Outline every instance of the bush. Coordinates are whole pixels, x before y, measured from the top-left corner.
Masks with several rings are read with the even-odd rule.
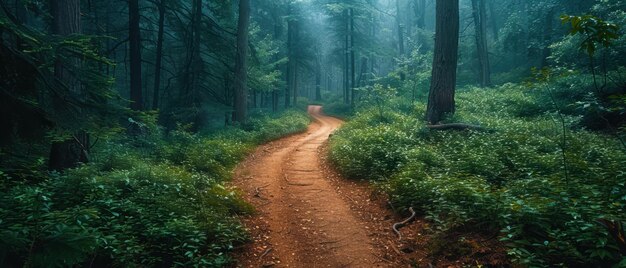
[[[379,111],[370,111],[364,114],[358,114],[355,120],[342,129],[338,130],[336,135],[331,139],[331,146],[333,149],[330,154],[331,161],[346,175],[352,178],[373,179],[382,179],[399,168],[401,163],[406,161],[404,153],[413,140],[411,133],[402,128],[417,122],[417,121],[407,116],[397,116],[393,118],[380,118]]]
[[[14,179],[9,171],[0,171],[0,266],[9,267],[87,266],[94,263],[104,266],[127,267],[177,266],[216,267],[226,266],[231,262],[228,252],[248,238],[235,215],[251,212],[251,207],[243,201],[234,190],[224,186],[233,168],[256,144],[288,134],[306,129],[309,119],[304,112],[289,111],[277,116],[263,116],[252,119],[251,129],[231,128],[208,134],[192,134],[181,127],[163,138],[159,129],[154,127],[134,138],[119,137],[99,144],[92,156],[93,162],[63,173],[39,173],[42,177],[30,183]]]
[[[566,127],[566,144],[562,145],[563,130],[553,107],[545,107],[544,92],[509,83],[497,88],[460,90],[457,96],[457,114],[450,120],[480,124],[485,127],[486,131],[432,131],[424,128],[423,113],[404,109],[378,117],[374,109],[360,112],[331,138],[330,158],[340,171],[350,177],[380,180],[396,206],[402,208],[413,207],[436,223],[437,231],[442,232],[470,228],[500,234],[500,239],[507,244],[512,260],[524,266],[610,266],[622,261],[615,242],[597,221],[603,219],[625,222],[626,174],[626,155],[616,139],[577,128],[580,117],[565,115]],[[424,110],[423,105],[417,104],[414,109]]]

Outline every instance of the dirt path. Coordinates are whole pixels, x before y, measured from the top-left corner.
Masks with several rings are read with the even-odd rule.
[[[389,266],[373,244],[374,239],[368,224],[359,213],[354,211],[339,187],[329,180],[320,158],[319,149],[333,131],[342,124],[342,120],[322,115],[320,106],[309,106],[309,112],[314,119],[307,132],[282,139],[262,146],[236,169],[234,184],[243,191],[248,200],[256,207],[258,214],[243,220],[253,234],[254,240],[238,257],[238,267],[376,267]]]
[[[342,178],[326,161],[327,140],[330,134],[342,124],[342,120],[322,115],[320,106],[309,106],[309,112],[315,120],[305,132],[277,140],[261,146],[236,168],[233,184],[241,191],[244,198],[256,208],[257,213],[241,218],[251,235],[252,241],[235,252],[235,267],[464,267],[482,264],[492,267],[508,266],[505,249],[495,236],[474,232],[449,233],[442,237],[433,232],[432,223],[420,217],[403,228],[401,241],[391,229],[392,224],[403,220],[407,215],[406,211],[394,213],[386,195],[373,187],[367,182]]]

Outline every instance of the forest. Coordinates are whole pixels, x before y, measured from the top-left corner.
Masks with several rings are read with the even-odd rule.
[[[0,267],[626,267],[626,0],[94,0],[0,0]]]

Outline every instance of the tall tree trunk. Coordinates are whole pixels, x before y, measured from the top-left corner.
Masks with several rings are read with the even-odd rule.
[[[316,60],[315,65],[316,63],[315,71],[316,69],[315,76],[315,100],[317,101],[321,101],[322,99],[321,91],[322,75],[321,61],[319,53],[316,56]]]
[[[350,26],[350,22],[349,11],[345,9],[345,20],[346,18],[345,24],[346,28],[345,41],[345,47],[344,64],[345,68],[344,69],[344,80],[343,78],[344,86],[343,94],[344,100],[344,104],[349,104],[350,102],[349,96],[350,82],[349,76],[350,72],[350,36],[349,32]]]
[[[356,85],[355,60],[354,37],[354,12],[353,8],[349,8],[350,16],[350,70],[351,72],[350,77],[350,82],[351,86],[350,95],[350,103],[353,108],[354,108],[355,104],[355,91]]]
[[[493,35],[494,40],[498,40],[499,38],[499,31],[497,21],[497,17],[495,12],[495,8],[494,4],[495,0],[486,0],[489,4],[489,11],[491,22],[491,27]]]
[[[361,57],[361,63],[360,68],[359,77],[357,81],[357,85],[360,87],[364,86],[363,80],[368,78],[365,78],[368,67],[368,58],[366,57]]]
[[[293,65],[291,67],[292,81],[291,79],[292,87],[291,91],[292,97],[292,106],[297,106],[297,100],[299,92],[298,87],[298,72],[299,66],[296,51],[297,50],[296,45],[299,39],[299,24],[296,20],[293,24],[293,30],[292,35],[293,33],[292,44],[292,50],[293,60],[289,62]]]
[[[192,64],[190,91],[188,97],[195,108],[199,106],[199,88],[204,65],[201,54],[201,45],[202,23],[202,0],[193,0],[194,9],[193,7],[192,30],[192,56],[191,60]]]
[[[165,9],[165,5],[164,0],[160,0],[158,4],[159,18],[158,23],[157,46],[156,50],[155,71],[153,94],[152,110],[158,110],[159,106],[160,90],[161,72],[162,64],[162,55],[164,35],[164,27]]]
[[[402,69],[404,66],[404,60],[405,52],[403,26],[401,22],[401,9],[400,0],[396,0],[396,25],[398,37],[398,47],[399,57],[401,61],[400,64],[401,71],[400,72],[400,77],[401,81],[405,81],[406,75]]]
[[[272,14],[271,12],[274,25],[274,29],[273,34],[274,40],[280,40],[282,33],[282,24],[280,16],[277,12],[278,8],[274,8]],[[279,94],[277,89],[273,89],[271,93],[271,103],[273,112],[277,112],[278,108],[278,94]],[[274,63],[280,59],[280,55],[278,53],[273,56]],[[284,69],[283,69],[281,73],[281,78],[286,79]],[[277,67],[277,71],[284,67],[283,66]]]
[[[416,21],[416,25],[418,28],[423,30],[425,27],[425,11],[426,5],[425,0],[415,0],[415,5]]]
[[[459,22],[459,0],[437,0],[436,5],[436,22],[435,45],[432,73],[432,79],[430,87],[426,117],[427,121],[433,124],[438,123],[445,115],[454,113],[455,109],[455,102],[454,97],[455,93],[456,75],[458,56]]]
[[[295,108],[297,104],[298,93],[299,95],[298,84],[298,68],[299,66],[297,62],[294,62],[293,79],[293,99],[292,104]]]
[[[49,169],[60,171],[69,168],[75,167],[80,163],[84,163],[88,162],[89,141],[87,133],[83,131],[78,131],[72,135],[71,139],[61,142],[55,142],[51,145],[49,163]],[[80,0],[50,0],[51,14],[53,18],[52,25],[52,33],[61,36],[66,36],[81,33],[81,11]],[[80,63],[78,59],[74,58],[63,61],[57,60],[54,66],[54,74],[56,78],[67,86],[70,93],[81,98],[83,97],[82,87],[79,81],[65,66],[67,63],[77,67]],[[54,106],[63,109],[60,106],[67,104],[62,100],[56,100]],[[78,118],[82,111],[78,109]]]
[[[486,33],[486,23],[485,0],[471,0],[475,29],[475,36],[479,66],[479,82],[482,88],[483,87],[491,86],[490,70],[490,66],[488,53]]]
[[[401,9],[400,0],[396,0],[396,25],[398,37],[398,50],[400,57],[403,57],[405,53],[404,40],[404,36],[403,29],[404,27],[402,23],[401,16],[402,14]]]
[[[247,116],[247,99],[248,95],[247,84],[247,60],[248,38],[248,32],[250,16],[250,0],[239,0],[239,12],[237,36],[237,48],[235,68],[235,116],[234,120],[241,123],[245,123]]]
[[[287,40],[288,58],[286,78],[287,82],[286,84],[285,97],[285,107],[290,107],[290,101],[291,93],[293,89],[293,84],[295,68],[295,55],[293,45],[294,41],[294,32],[295,22],[290,19],[287,23]]]
[[[129,12],[129,36],[130,58],[130,91],[131,109],[136,111],[143,110],[142,77],[142,67],[140,27],[140,23],[139,0],[129,0],[128,4]]]
[[[548,66],[548,59],[551,54],[551,50],[549,46],[550,46],[552,41],[553,23],[554,15],[555,11],[555,7],[553,7],[548,10],[545,19],[544,34],[543,39],[543,43],[541,63],[541,68]]]

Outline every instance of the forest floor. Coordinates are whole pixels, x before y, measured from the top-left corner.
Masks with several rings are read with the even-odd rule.
[[[236,252],[237,267],[393,267],[413,265],[428,265],[420,231],[426,223],[420,218],[401,230],[405,237],[401,242],[391,228],[394,223],[403,220],[390,209],[386,196],[365,182],[341,178],[328,164],[325,157],[326,141],[335,129],[341,126],[342,121],[322,114],[320,106],[309,106],[309,113],[315,120],[305,132],[271,142],[260,147],[236,168],[233,184],[241,190],[244,198],[256,208],[256,213],[241,218],[251,234],[252,241]]]

